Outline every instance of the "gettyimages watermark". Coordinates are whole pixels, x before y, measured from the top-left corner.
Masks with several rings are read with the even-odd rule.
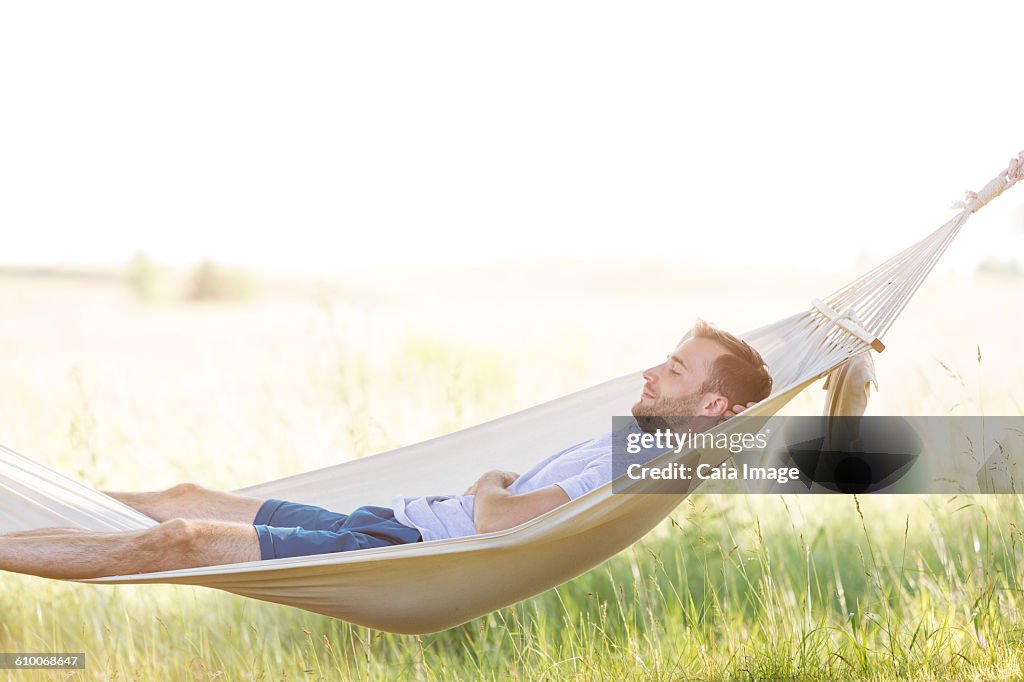
[[[820,494],[917,494],[1024,493],[1024,416],[994,417],[819,417],[797,416],[750,417],[742,415],[723,421],[705,417],[613,417],[613,493]]]

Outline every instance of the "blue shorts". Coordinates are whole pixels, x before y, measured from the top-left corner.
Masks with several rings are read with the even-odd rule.
[[[419,542],[421,538],[419,531],[395,521],[393,510],[385,507],[367,506],[358,508],[349,515],[329,511],[323,508],[268,498],[259,509],[253,521],[259,540],[261,560],[339,552]]]

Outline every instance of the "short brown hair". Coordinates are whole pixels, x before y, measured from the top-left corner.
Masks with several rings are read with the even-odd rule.
[[[693,337],[705,338],[715,341],[724,347],[727,352],[716,359],[709,370],[701,392],[714,392],[725,396],[734,404],[744,405],[749,402],[758,402],[770,395],[772,387],[772,378],[761,355],[746,342],[698,317],[691,332]]]

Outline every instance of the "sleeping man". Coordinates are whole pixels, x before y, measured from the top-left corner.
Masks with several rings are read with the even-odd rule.
[[[521,476],[507,471],[487,471],[461,495],[394,498],[392,508],[369,506],[344,514],[317,507],[273,499],[258,499],[185,483],[160,492],[106,493],[157,521],[158,525],[141,531],[103,532],[69,528],[44,529],[0,535],[0,569],[52,578],[90,578],[329,553],[489,533],[514,527],[560,506],[612,480],[611,433],[552,454]],[[772,381],[762,357],[744,341],[699,319],[691,332],[663,362],[643,372],[644,390],[631,411],[639,424],[650,418],[681,416],[730,417],[770,395]]]

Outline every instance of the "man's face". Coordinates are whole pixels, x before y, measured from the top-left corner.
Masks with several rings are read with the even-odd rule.
[[[728,403],[724,396],[700,391],[716,358],[727,351],[716,342],[705,338],[698,337],[687,339],[680,343],[664,362],[643,372],[645,382],[640,400],[631,408],[634,417],[669,416],[718,416],[728,409]]]

